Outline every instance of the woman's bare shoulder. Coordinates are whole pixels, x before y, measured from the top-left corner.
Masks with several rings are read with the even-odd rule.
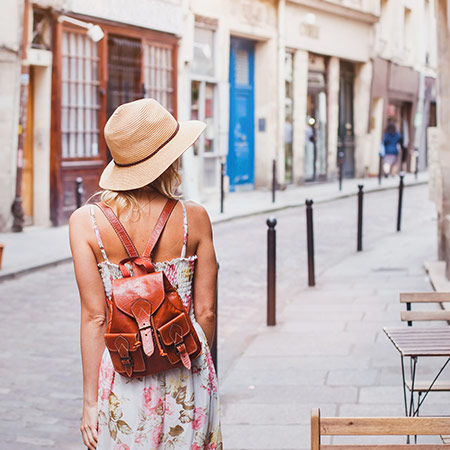
[[[189,228],[194,228],[200,231],[205,231],[211,229],[211,222],[208,213],[205,208],[201,205],[195,202],[191,201],[185,201],[184,203],[186,207]]]
[[[73,212],[70,217],[69,222],[69,229],[71,233],[75,233],[79,235],[87,232],[91,228],[87,226],[91,222],[90,215],[90,205],[84,205]]]

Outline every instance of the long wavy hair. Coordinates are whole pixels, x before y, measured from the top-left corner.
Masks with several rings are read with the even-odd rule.
[[[156,179],[147,185],[140,188],[126,191],[115,191],[106,189],[99,192],[94,196],[99,196],[101,201],[115,210],[116,214],[119,216],[124,213],[138,220],[141,214],[141,206],[139,202],[139,198],[146,197],[150,197],[152,193],[158,193],[170,199],[175,199],[179,198],[177,190],[181,183],[181,179],[178,168],[179,164],[177,160]]]

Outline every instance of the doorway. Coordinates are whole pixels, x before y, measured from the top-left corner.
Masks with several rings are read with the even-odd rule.
[[[410,163],[409,153],[410,155],[411,132],[412,128],[411,119],[412,102],[391,101],[388,105],[387,114],[388,120],[393,122],[398,132],[402,135],[401,154],[399,160],[399,170],[406,170]]]
[[[353,107],[354,93],[354,63],[341,61],[340,66],[340,80],[339,103],[339,116],[338,139],[338,159],[341,152],[343,159],[343,176],[349,178],[355,177],[355,165],[354,154],[355,150],[354,127]]]
[[[244,39],[231,38],[229,78],[230,82],[230,110],[229,133],[229,150],[227,158],[227,172],[230,182],[230,190],[234,191],[236,187],[253,188],[254,180],[254,43]]]
[[[305,131],[305,161],[304,165],[305,177],[305,181],[322,181],[326,179],[327,173],[327,109],[326,58],[320,55],[310,54],[308,64],[309,65]]]

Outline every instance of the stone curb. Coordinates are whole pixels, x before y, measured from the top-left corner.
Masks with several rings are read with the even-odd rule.
[[[274,207],[256,211],[251,211],[247,213],[239,214],[223,217],[220,216],[212,218],[211,221],[214,224],[218,224],[228,222],[234,220],[266,214],[273,212],[282,211],[287,209],[306,206],[304,202],[296,202],[283,205],[275,206]],[[354,192],[344,193],[338,193],[322,199],[316,200],[313,199],[315,204],[322,204],[341,199],[349,198],[358,194],[355,190]],[[395,189],[398,189],[398,186],[378,186],[364,190],[364,194],[378,192]],[[428,184],[428,180],[415,180],[411,182],[405,182],[404,187],[416,186]]]
[[[24,275],[40,270],[59,265],[60,264],[72,261],[72,257],[68,256],[43,263],[36,264],[35,266],[30,266],[23,269],[6,271],[4,273],[0,273],[0,283],[10,280],[15,279]]]
[[[433,288],[436,292],[450,292],[450,280],[447,279],[446,272],[446,265],[445,261],[430,261],[424,263],[425,269],[428,274],[431,284]],[[442,302],[441,304],[443,309],[450,310],[450,302]]]

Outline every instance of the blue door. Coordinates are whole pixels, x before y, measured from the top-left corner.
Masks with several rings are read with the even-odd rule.
[[[250,41],[232,38],[230,52],[230,71],[229,75],[230,85],[230,110],[229,133],[229,150],[227,160],[227,172],[230,182],[230,190],[234,191],[237,187],[253,188],[254,182],[254,44]]]

